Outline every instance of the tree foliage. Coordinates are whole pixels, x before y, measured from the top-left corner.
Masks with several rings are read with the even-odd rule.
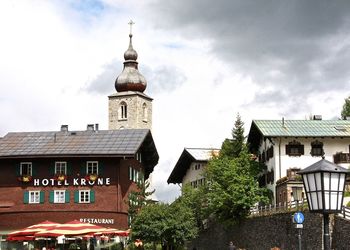
[[[189,240],[195,237],[198,231],[196,225],[195,219],[191,209],[183,204],[181,201],[176,201],[170,205],[169,204],[157,203],[144,206],[136,216],[132,224],[132,239],[141,239],[146,243],[160,243],[167,246],[179,247],[184,245],[185,241]]]
[[[244,124],[239,113],[238,113],[236,117],[236,120],[233,128],[231,133],[232,135],[232,139],[225,139],[223,143],[221,148],[220,153],[221,156],[234,157],[238,157],[242,151],[245,144],[244,128]]]
[[[342,119],[344,119],[345,121],[346,117],[350,117],[350,96],[346,98],[345,101],[345,102],[342,109],[341,114]]]
[[[220,221],[228,224],[235,223],[246,217],[249,213],[251,207],[260,201],[268,202],[264,194],[264,190],[259,187],[255,173],[255,164],[248,153],[246,148],[243,148],[239,156],[240,157],[232,158],[225,156],[220,156],[210,160],[206,169],[206,177],[208,181],[207,189],[208,211],[213,214]]]
[[[140,180],[136,182],[137,186],[137,190],[131,191],[129,194],[127,203],[129,204],[128,214],[131,219],[132,220],[141,209],[144,206],[154,202],[149,198],[155,191],[156,190],[148,191],[150,184],[148,181],[149,180],[143,181],[143,178],[140,178]]]

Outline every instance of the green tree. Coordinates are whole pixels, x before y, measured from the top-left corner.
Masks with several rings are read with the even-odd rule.
[[[350,115],[350,96],[346,98],[345,101],[345,102],[342,109],[341,114],[342,119],[344,119],[345,121],[346,117],[349,117]]]
[[[244,128],[244,124],[239,113],[238,113],[236,117],[236,120],[233,128],[231,133],[232,135],[232,139],[225,139],[223,143],[220,151],[220,155],[230,157],[238,157],[243,149],[245,143]]]
[[[133,219],[136,215],[141,209],[142,207],[154,202],[149,198],[155,191],[156,190],[148,191],[149,189],[150,183],[147,181],[149,180],[143,181],[143,177],[140,177],[140,180],[136,182],[137,186],[137,189],[129,193],[128,199],[126,202],[129,206],[128,210],[128,214],[131,221],[131,223]]]
[[[132,227],[132,232],[131,236],[133,240],[137,239],[141,239],[146,243],[153,243],[154,249],[156,245],[160,243],[165,245],[168,247],[172,246],[173,247],[178,248],[184,245],[185,241],[189,240],[195,237],[198,232],[195,219],[191,209],[179,201],[175,201],[172,205],[160,203],[145,205],[133,220]]]
[[[214,215],[221,222],[228,224],[235,223],[249,215],[250,208],[258,202],[263,201],[268,202],[267,197],[264,196],[265,190],[259,187],[256,174],[256,163],[251,159],[251,155],[249,154],[245,145],[244,144],[238,157],[228,157],[224,155],[221,155],[210,160],[206,169],[205,173],[208,184],[207,186],[208,212]]]

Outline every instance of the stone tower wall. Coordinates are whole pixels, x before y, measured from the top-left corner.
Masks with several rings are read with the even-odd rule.
[[[109,96],[109,129],[118,129],[122,128],[131,129],[129,128],[136,129],[152,129],[152,100],[141,95],[136,92],[132,94],[123,95],[119,94]],[[120,106],[123,101],[127,104],[127,119],[120,119],[118,112],[120,112]],[[147,119],[144,119],[143,105],[146,104]]]

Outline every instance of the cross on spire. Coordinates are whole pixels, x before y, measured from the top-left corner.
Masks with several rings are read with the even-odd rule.
[[[131,19],[128,24],[130,25],[130,35],[132,35],[132,25],[135,24]]]

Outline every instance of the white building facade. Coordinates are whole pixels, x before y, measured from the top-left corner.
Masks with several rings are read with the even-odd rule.
[[[311,165],[324,157],[327,160],[347,168],[350,166],[349,152],[350,142],[350,120],[253,120],[248,137],[248,142],[251,152],[254,153],[259,161],[264,163],[267,167],[262,177],[262,181],[267,187],[273,191],[275,203],[285,202],[291,200],[291,184],[302,187],[302,183],[296,172]]]

